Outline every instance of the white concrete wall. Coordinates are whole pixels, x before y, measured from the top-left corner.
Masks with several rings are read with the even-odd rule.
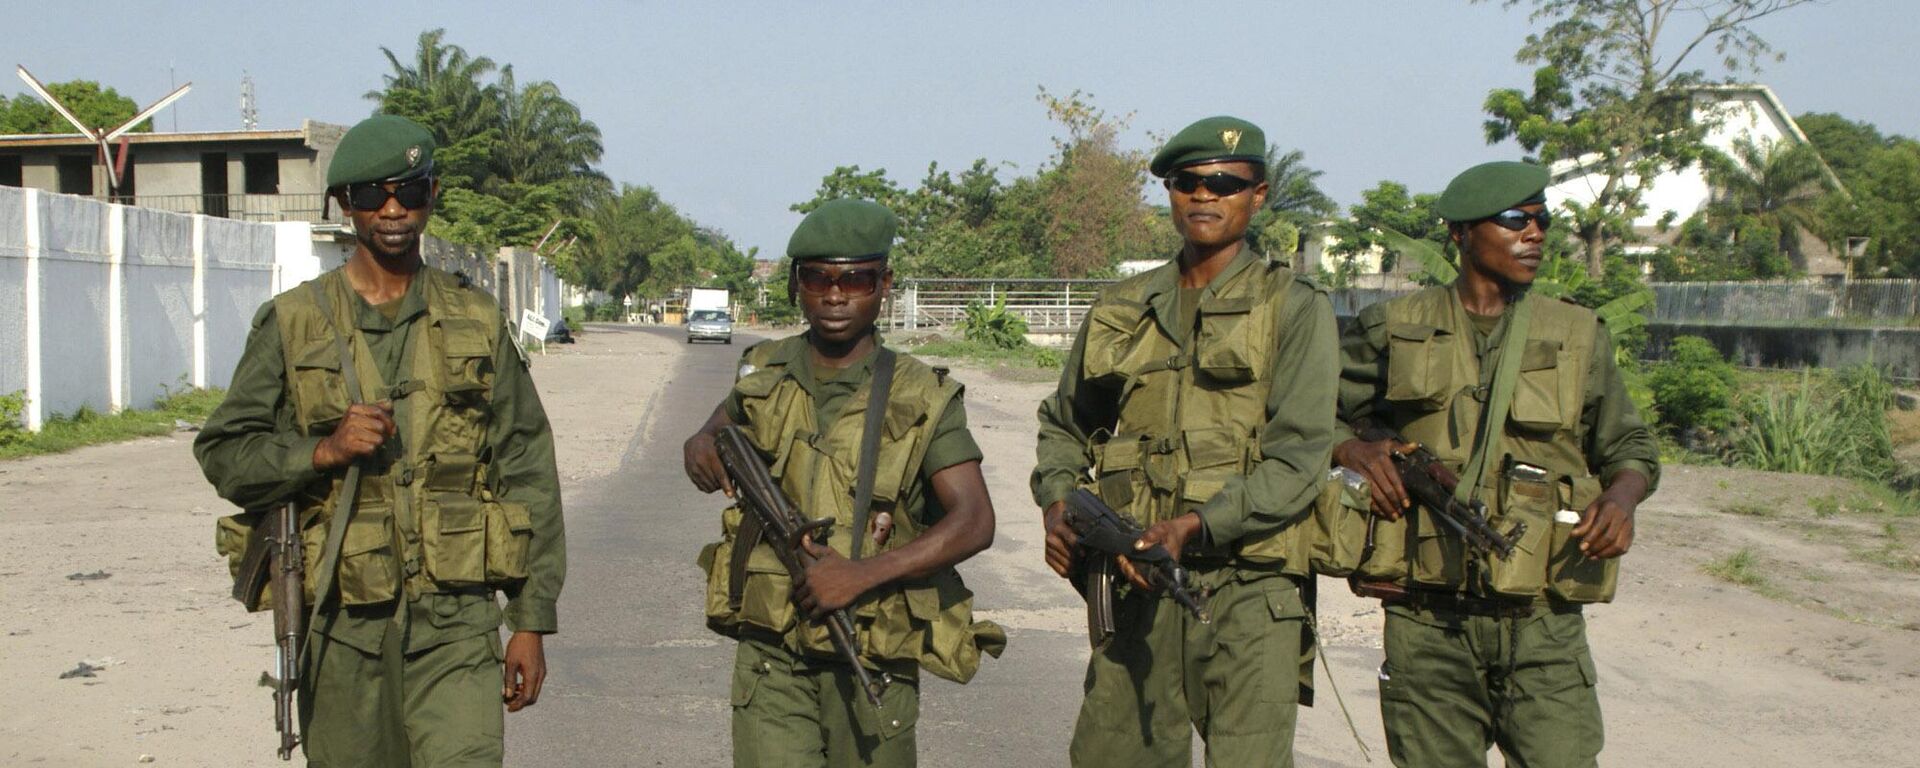
[[[145,407],[168,392],[193,382],[196,354],[192,330],[195,318],[196,269],[194,256],[195,226],[191,217],[134,208],[121,209],[124,225],[124,291],[125,365],[118,382],[126,394],[121,406]]]
[[[102,412],[151,407],[157,399],[185,386],[224,387],[229,383],[259,307],[274,296],[343,263],[352,246],[327,238],[316,240],[311,225],[299,222],[266,224],[106,204],[92,199],[0,186],[0,395],[21,392],[26,396],[25,426],[37,430],[49,419],[86,407]],[[477,286],[496,294],[516,321],[521,308],[532,308],[557,321],[566,289],[550,265],[525,251],[502,251],[498,266],[476,251],[430,239],[428,261],[441,268],[468,272]],[[503,292],[498,284],[501,274],[512,282]]]

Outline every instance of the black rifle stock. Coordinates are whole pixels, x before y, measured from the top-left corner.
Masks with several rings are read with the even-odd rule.
[[[1155,589],[1164,591],[1203,623],[1211,622],[1209,613],[1188,588],[1187,572],[1163,545],[1137,551],[1133,545],[1145,532],[1130,519],[1120,515],[1087,489],[1077,489],[1066,499],[1066,521],[1074,530],[1086,559],[1085,597],[1088,604],[1089,640],[1096,649],[1104,647],[1115,632],[1112,603],[1113,589],[1117,569],[1112,556],[1124,556],[1146,570],[1148,581]]]
[[[1392,460],[1403,486],[1414,501],[1434,514],[1436,518],[1457,534],[1471,554],[1477,557],[1490,554],[1503,560],[1511,557],[1514,543],[1526,530],[1525,523],[1517,520],[1504,534],[1488,522],[1484,503],[1475,500],[1471,505],[1460,503],[1454,495],[1459,479],[1438,457],[1418,443],[1409,450],[1392,452]],[[1374,426],[1361,429],[1358,437],[1364,441],[1391,440],[1394,445],[1410,444],[1401,435],[1387,428]]]
[[[305,643],[304,579],[305,569],[303,547],[295,504],[288,503],[269,509],[249,511],[259,517],[251,532],[233,590],[233,596],[250,611],[262,610],[262,596],[271,597],[275,645],[275,670],[273,674],[276,730],[280,738],[278,756],[283,760],[291,760],[293,751],[300,743],[295,697],[298,687],[300,657]]]
[[[803,582],[807,568],[817,560],[800,542],[815,531],[826,531],[833,521],[825,518],[807,521],[774,481],[763,458],[742,429],[729,425],[721,428],[716,437],[716,448],[735,489],[736,500],[754,523],[754,534],[747,533],[750,521],[744,520],[734,546],[751,548],[762,534],[795,583]],[[885,677],[876,680],[861,662],[853,620],[846,609],[831,611],[824,619],[834,649],[849,664],[869,702],[877,709],[886,686]]]

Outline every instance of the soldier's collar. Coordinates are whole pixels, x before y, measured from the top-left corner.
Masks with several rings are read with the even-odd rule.
[[[1254,263],[1263,263],[1268,259],[1243,239],[1240,249],[1226,268],[1207,285],[1205,289],[1211,289],[1224,284],[1233,277]],[[1164,272],[1159,279],[1151,281],[1146,294],[1147,300],[1150,304],[1157,295],[1176,293],[1179,289],[1179,255],[1177,251],[1163,268]]]

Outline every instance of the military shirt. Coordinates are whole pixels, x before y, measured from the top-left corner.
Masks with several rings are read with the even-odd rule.
[[[1659,477],[1659,446],[1629,397],[1615,359],[1615,349],[1610,333],[1603,324],[1597,325],[1592,357],[1588,369],[1581,419],[1583,440],[1581,449],[1590,464],[1587,469],[1607,483],[1621,470],[1635,470],[1647,478],[1649,494],[1657,485]],[[1385,396],[1389,341],[1386,328],[1385,301],[1363,309],[1341,339],[1341,370],[1337,443],[1356,437],[1350,425],[1360,419],[1376,419],[1390,412]],[[1482,363],[1504,333],[1508,315],[1501,314],[1491,329],[1473,329],[1475,355]],[[1458,290],[1448,292],[1454,302],[1460,302]],[[1479,326],[1483,318],[1466,313]]]
[[[1326,470],[1333,432],[1329,414],[1335,406],[1337,380],[1330,373],[1338,364],[1337,327],[1328,298],[1300,281],[1289,281],[1269,379],[1272,383],[1265,406],[1266,420],[1260,434],[1261,459],[1245,475],[1239,476],[1198,509],[1208,540],[1218,546],[1278,529],[1310,503]],[[1066,498],[1091,471],[1088,446],[1096,430],[1111,429],[1117,423],[1120,392],[1083,379],[1087,323],[1083,320],[1065,362],[1057,391],[1041,403],[1037,464],[1030,479],[1033,498],[1043,509]],[[1180,295],[1178,258],[1148,274],[1147,303],[1162,321],[1154,325],[1164,333],[1184,312]],[[1200,295],[1207,295],[1230,276],[1261,263],[1262,257],[1245,243],[1236,258]],[[1190,321],[1176,336],[1183,350],[1191,333]]]
[[[241,507],[262,507],[285,501],[324,476],[312,463],[313,452],[323,437],[299,435],[287,397],[285,364],[272,301],[259,309],[226,395],[195,439],[194,449],[205,474],[221,496]],[[491,471],[498,476],[506,498],[527,505],[533,525],[526,580],[503,590],[508,598],[504,618],[513,631],[557,632],[557,601],[565,574],[564,532],[552,433],[534,384],[513,341],[511,329],[503,324],[497,339],[487,443],[492,453]],[[426,594],[409,606],[408,650],[417,650],[497,628],[503,615],[489,594]],[[421,290],[424,280],[415,279],[399,302],[392,319],[357,295],[351,311],[385,380],[396,381],[406,333],[423,333],[427,305]],[[391,606],[353,606],[340,613],[327,631],[331,637],[375,653],[391,616]]]
[[[823,433],[844,409],[853,393],[871,378],[875,355],[870,354],[853,364],[836,372],[830,369],[816,371],[812,363],[810,345],[803,333],[786,338],[762,342],[743,352],[740,363],[743,369],[749,356],[763,344],[772,345],[768,365],[783,365],[790,376],[812,397],[817,417],[817,431]],[[930,478],[940,470],[962,463],[982,460],[983,453],[974,440],[967,425],[964,407],[947,407],[932,432],[920,471],[922,478]],[[734,424],[745,424],[747,419],[738,389],[729,391],[725,404],[728,417]],[[909,499],[902,509],[918,509],[921,500]],[[939,502],[930,498],[936,510]],[[876,351],[880,342],[876,335]]]

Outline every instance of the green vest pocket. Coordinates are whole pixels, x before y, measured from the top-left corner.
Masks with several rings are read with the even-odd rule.
[[[1534,339],[1527,342],[1516,381],[1510,408],[1510,420],[1519,428],[1537,432],[1551,432],[1571,428],[1578,411],[1575,392],[1578,383],[1574,376],[1584,374],[1571,364],[1570,355],[1557,341]]]
[[[1314,573],[1337,577],[1349,576],[1358,567],[1365,546],[1371,510],[1370,488],[1367,480],[1355,471],[1337,467],[1328,473],[1314,506],[1308,558]]]
[[[1611,602],[1617,586],[1619,558],[1597,559],[1586,557],[1580,550],[1580,540],[1573,538],[1571,532],[1578,522],[1564,522],[1556,519],[1552,526],[1550,559],[1548,563],[1548,593],[1570,603]],[[1602,489],[1599,479],[1591,476],[1572,479],[1560,484],[1565,510],[1584,516],[1586,507],[1598,497]]]
[[[394,600],[398,593],[398,562],[393,546],[390,508],[380,505],[371,505],[362,500],[356,508],[344,535],[338,566],[337,581],[342,605],[379,604]],[[318,527],[323,541],[325,533],[323,525]],[[317,552],[321,547],[316,546],[312,550]]]
[[[1466,382],[1456,381],[1454,374],[1455,358],[1460,352],[1457,348],[1462,342],[1457,335],[1445,329],[1409,323],[1392,323],[1388,325],[1389,351],[1386,399],[1425,410],[1441,409]]]
[[[1491,592],[1508,597],[1536,598],[1545,586],[1548,540],[1552,531],[1552,514],[1558,500],[1552,483],[1511,477],[1505,477],[1500,515],[1489,522],[1496,530],[1507,532],[1517,520],[1525,525],[1525,530],[1514,542],[1514,548],[1510,556],[1504,559],[1497,557],[1488,557]]]

